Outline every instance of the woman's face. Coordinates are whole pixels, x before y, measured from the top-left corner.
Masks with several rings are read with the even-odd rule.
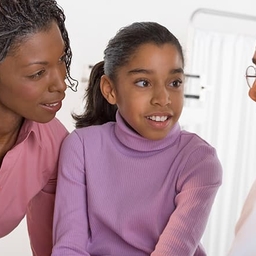
[[[143,137],[153,140],[163,139],[167,135],[179,118],[182,111],[183,103],[183,82],[184,80],[183,65],[181,57],[175,46],[171,44],[157,45],[150,43],[140,46],[134,54],[132,55],[128,64],[118,69],[117,80],[114,86],[115,101],[122,116],[133,129]]]
[[[6,57],[0,64],[0,115],[1,119],[7,117],[21,117],[43,123],[47,122],[54,118],[55,114],[61,107],[65,94],[66,86],[65,82],[66,72],[66,66],[64,61],[65,55],[65,45],[58,27],[56,23],[52,23],[52,26],[48,30],[29,35],[18,47],[14,52]]]
[[[249,95],[252,100],[256,101],[256,80],[255,80],[253,85],[250,89],[249,91]],[[256,49],[253,57],[252,60],[252,61],[255,66],[256,64]]]

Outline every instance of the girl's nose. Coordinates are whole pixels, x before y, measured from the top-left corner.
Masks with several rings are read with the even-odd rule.
[[[155,89],[153,95],[152,99],[152,103],[160,106],[165,106],[171,103],[170,94],[167,89],[168,88],[162,87],[160,88]]]

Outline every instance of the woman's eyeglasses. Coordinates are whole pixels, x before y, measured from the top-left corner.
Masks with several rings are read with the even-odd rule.
[[[245,75],[249,88],[253,88],[252,87],[256,79],[256,68],[253,66],[249,66],[246,70],[246,75]]]

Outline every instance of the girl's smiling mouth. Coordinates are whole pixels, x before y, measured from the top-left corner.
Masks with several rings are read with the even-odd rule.
[[[153,121],[159,122],[163,122],[167,120],[168,118],[168,116],[162,116],[154,115],[152,116],[148,116],[147,119],[149,119]]]

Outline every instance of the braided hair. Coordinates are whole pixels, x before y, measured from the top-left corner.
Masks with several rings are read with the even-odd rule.
[[[71,78],[70,73],[70,68],[72,56],[68,34],[65,25],[65,16],[62,8],[57,3],[55,0],[1,0],[0,3],[0,63],[4,60],[6,56],[14,54],[16,50],[26,37],[32,34],[43,31],[47,31],[50,27],[53,21],[58,25],[65,45],[65,65],[66,63],[68,85],[72,90],[76,90],[77,85],[77,81]]]

